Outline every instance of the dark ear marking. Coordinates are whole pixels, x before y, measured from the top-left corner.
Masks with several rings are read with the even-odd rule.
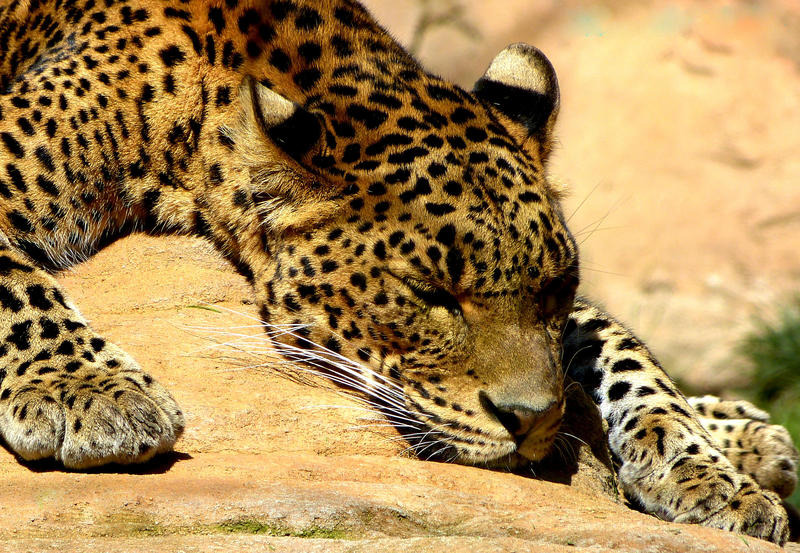
[[[543,53],[534,47],[523,43],[517,43],[509,46],[497,55],[482,78],[475,83],[473,94],[525,129],[528,134],[547,139],[552,131],[560,104],[559,90],[555,70]]]
[[[317,115],[306,110],[301,106],[287,99],[252,79],[248,79],[245,85],[249,89],[253,112],[259,127],[264,133],[275,145],[292,158],[299,162],[308,155],[311,151],[319,148],[323,133],[323,126]]]
[[[267,134],[273,142],[293,158],[299,159],[317,145],[321,137],[321,125],[315,116],[301,108],[283,122],[268,129]]]
[[[544,130],[554,106],[551,100],[542,94],[492,81],[481,79],[476,83],[474,91],[477,96],[487,102],[509,118],[525,127],[529,134],[534,135]]]
[[[246,77],[239,88],[240,116],[232,126],[220,128],[234,145],[236,163],[246,170],[247,185],[265,229],[277,235],[291,229],[304,229],[320,224],[339,210],[342,204],[339,194],[342,187],[338,181],[328,181],[325,177],[335,171],[334,160],[327,150],[327,121],[323,115],[306,109],[250,77]],[[235,193],[232,202],[238,202]]]

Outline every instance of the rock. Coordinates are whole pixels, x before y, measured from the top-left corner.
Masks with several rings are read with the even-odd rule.
[[[248,294],[243,279],[235,275],[198,240],[136,236],[117,243],[60,279],[97,329],[122,346],[172,391],[187,413],[188,430],[173,453],[140,467],[112,467],[87,473],[66,472],[50,462],[22,465],[7,451],[0,449],[0,551],[137,552],[141,551],[424,552],[435,551],[482,552],[715,551],[779,552],[777,547],[762,541],[700,527],[667,523],[625,508],[616,498],[598,415],[580,403],[587,399],[579,392],[569,398],[567,429],[586,443],[574,441],[576,463],[562,467],[556,459],[532,469],[571,485],[541,481],[525,475],[414,460],[406,457],[394,431],[367,420],[358,403],[322,383],[303,385],[257,366],[264,358],[218,346],[215,341],[235,338],[211,331],[246,333],[258,329],[236,328],[253,324],[254,306],[237,303]],[[149,301],[154,294],[167,301]],[[595,418],[578,416],[581,409]]]

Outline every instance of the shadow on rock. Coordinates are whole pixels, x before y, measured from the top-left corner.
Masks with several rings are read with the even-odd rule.
[[[178,462],[190,460],[194,458],[187,453],[175,452],[168,452],[157,455],[145,463],[126,465],[113,463],[99,467],[77,470],[66,468],[56,460],[51,458],[32,461],[25,460],[15,455],[18,462],[32,472],[36,473],[63,472],[67,473],[76,472],[91,474],[125,474],[148,475],[165,474]],[[13,454],[4,443],[3,447]]]
[[[525,474],[547,481],[573,486],[588,492],[604,495],[616,501],[621,499],[609,449],[607,435],[601,415],[596,405],[579,385],[572,383],[567,386],[567,403],[560,431],[550,455],[541,461],[531,463],[530,468]]]

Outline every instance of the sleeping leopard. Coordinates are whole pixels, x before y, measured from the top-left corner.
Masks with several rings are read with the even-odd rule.
[[[768,424],[764,413],[745,403],[685,399],[642,343],[630,331],[575,293],[579,282],[578,250],[563,220],[559,190],[548,182],[546,170],[560,101],[556,74],[544,54],[519,43],[502,50],[470,92],[428,73],[353,0],[4,0],[0,11],[0,433],[8,447],[24,460],[52,457],[74,470],[110,463],[140,463],[172,448],[184,429],[184,417],[170,394],[117,346],[95,333],[51,274],[87,258],[116,239],[135,232],[192,234],[208,239],[252,285],[261,317],[280,351],[309,351],[334,373],[346,363],[374,404],[395,423],[421,457],[485,466],[509,465],[542,459],[550,452],[565,408],[565,378],[580,384],[595,400],[609,428],[609,441],[626,495],[662,518],[727,529],[782,543],[787,539],[787,516],[779,500],[794,488],[797,453],[784,429]]]

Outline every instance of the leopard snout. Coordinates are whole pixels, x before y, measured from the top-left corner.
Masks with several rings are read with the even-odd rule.
[[[542,407],[526,403],[494,403],[485,392],[480,392],[479,397],[481,403],[485,410],[497,419],[517,443],[517,453],[531,460],[539,460],[547,454],[559,428],[563,415],[565,401],[553,399]]]

